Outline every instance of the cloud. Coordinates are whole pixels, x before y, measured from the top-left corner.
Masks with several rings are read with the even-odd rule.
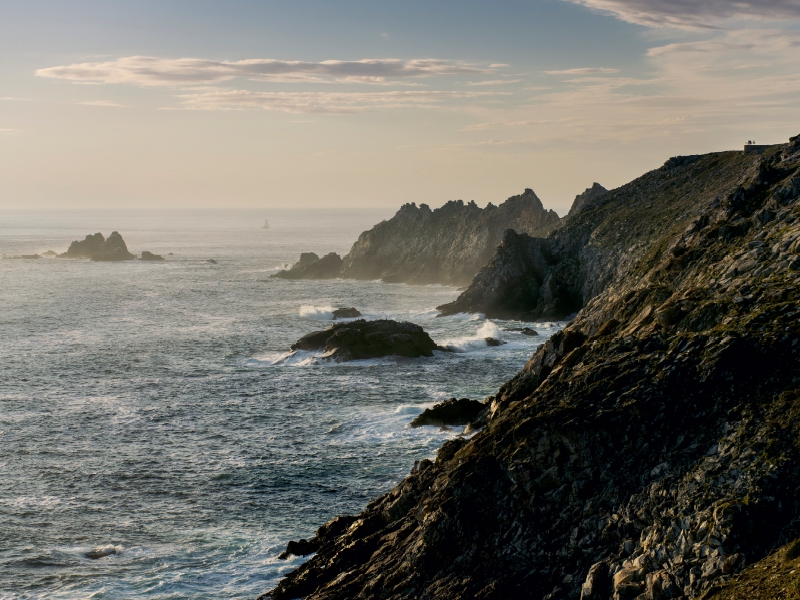
[[[482,74],[491,73],[492,69],[481,68],[463,63],[434,59],[401,60],[397,59],[368,59],[353,61],[330,60],[319,62],[287,61],[268,59],[250,59],[238,61],[216,61],[193,58],[169,59],[141,56],[130,56],[104,62],[82,63],[37,69],[36,76],[67,80],[78,83],[128,84],[143,86],[181,86],[218,83],[239,77],[280,82],[308,82],[333,81],[351,83],[381,84],[387,81],[436,76]]]
[[[249,108],[257,108],[295,113],[351,114],[381,109],[415,108],[437,106],[448,100],[475,99],[505,95],[497,92],[413,91],[367,92],[362,93],[352,92],[255,92],[244,90],[220,90],[216,91],[181,95],[185,108],[207,110],[227,110]]]
[[[556,70],[544,71],[545,74],[552,75],[584,75],[607,74],[619,73],[619,69],[609,68],[604,68],[578,68],[563,70]]]
[[[544,123],[544,120],[522,120],[520,121],[506,121],[508,122],[497,121],[478,123],[461,128],[459,131],[477,131],[493,129],[508,128],[519,128]]]
[[[19,130],[8,128],[0,128],[0,134],[7,135],[12,135],[16,134]]]
[[[89,106],[112,107],[127,107],[124,105],[113,102],[104,100],[97,100],[91,101],[80,102],[77,104]]]
[[[624,21],[649,27],[706,28],[716,28],[721,21],[736,19],[800,19],[800,2],[796,0],[566,0],[616,17]]]
[[[516,79],[512,80],[490,80],[474,82],[469,82],[465,85],[470,86],[485,86],[504,85],[518,83],[522,80]]]

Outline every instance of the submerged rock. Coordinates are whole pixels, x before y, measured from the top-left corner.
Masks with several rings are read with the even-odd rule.
[[[540,334],[533,329],[529,327],[524,327],[520,328],[506,328],[505,331],[509,331],[518,332],[528,336],[537,336]]]
[[[465,425],[473,421],[486,407],[483,403],[466,398],[457,399],[451,398],[443,402],[437,404],[431,408],[427,409],[411,421],[411,427],[415,428],[426,425],[432,425],[441,427],[448,425]]]
[[[340,319],[345,319],[356,318],[362,315],[354,306],[349,308],[342,308],[336,309],[332,312],[332,316],[333,320]]]
[[[270,276],[274,278],[291,279],[333,279],[341,276],[342,258],[337,254],[332,252],[320,258],[314,253],[311,252],[307,253],[302,253],[299,261],[292,266],[289,270],[284,270]]]
[[[345,323],[335,324],[325,330],[313,332],[304,336],[291,346],[291,350],[317,351],[322,350],[327,358],[338,361],[359,360],[394,355],[411,358],[424,356],[431,357],[434,350],[440,349],[420,326],[412,323],[383,320],[367,321],[362,319]]]
[[[205,260],[206,264],[216,265],[218,264],[216,260],[212,259]]]
[[[164,261],[165,259],[160,255],[154,254],[148,251],[143,251],[140,260],[147,261]]]
[[[116,548],[110,546],[108,547],[100,548],[84,553],[84,557],[95,560],[109,556],[118,554]]]

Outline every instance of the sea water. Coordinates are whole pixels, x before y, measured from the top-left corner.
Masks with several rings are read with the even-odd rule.
[[[560,324],[535,324],[539,337],[503,330],[520,324],[467,315],[438,318],[434,307],[458,297],[455,287],[388,284],[375,281],[286,281],[269,277],[304,251],[345,253],[361,231],[392,215],[390,211],[238,211],[182,211],[0,212],[0,256],[66,251],[69,243],[90,233],[120,231],[132,252],[147,250],[165,256],[166,262],[97,263],[62,259],[0,259],[0,598],[20,598],[256,598],[305,559],[278,560],[288,540],[312,536],[317,527],[337,515],[356,513],[403,478],[416,460],[433,457],[441,443],[459,432],[431,427],[412,429],[407,424],[423,409],[452,396],[483,399],[513,375]],[[290,344],[306,333],[328,326],[332,308],[356,306],[367,319],[386,318],[411,321],[424,327],[438,343],[457,351],[418,359],[391,358],[330,364],[313,353],[289,353]],[[502,336],[507,344],[489,348],[482,338]]]

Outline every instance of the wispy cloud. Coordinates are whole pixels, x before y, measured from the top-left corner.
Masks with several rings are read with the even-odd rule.
[[[471,82],[466,83],[467,86],[489,86],[504,85],[518,83],[522,80],[516,79],[511,80],[487,80],[483,81]]]
[[[125,108],[126,106],[121,104],[109,101],[103,100],[96,100],[94,101],[89,101],[79,102],[78,104],[82,105],[91,106],[106,107],[110,107]]]
[[[506,128],[518,128],[525,127],[546,122],[546,120],[522,120],[518,121],[493,121],[473,124],[460,129],[459,131],[476,131],[497,129]]]
[[[194,58],[169,59],[143,56],[130,56],[104,62],[82,63],[43,68],[36,71],[36,76],[60,79],[83,83],[128,84],[143,86],[180,86],[218,83],[240,77],[282,82],[317,82],[329,80],[348,83],[380,84],[390,80],[443,76],[481,74],[493,73],[493,69],[457,62],[435,59],[402,60],[398,59],[366,59],[354,61],[328,60],[320,62],[288,61],[268,59],[250,59],[238,61],[217,61]]]
[[[0,135],[16,135],[18,132],[18,130],[9,128],[0,128]]]
[[[800,18],[800,3],[796,0],[565,0],[611,15],[628,22],[655,28],[664,27],[671,27],[695,29],[706,29],[719,27],[721,21],[736,19],[793,19]]]
[[[179,95],[186,108],[209,110],[227,110],[249,108],[257,108],[295,113],[351,114],[383,109],[413,108],[439,106],[446,101],[495,97],[503,93],[493,92],[423,91],[356,92],[255,92],[244,90],[220,90],[200,93]]]
[[[589,67],[587,68],[577,68],[562,70],[554,70],[544,71],[545,74],[552,75],[586,75],[609,74],[619,73],[618,69],[611,68],[595,67]]]

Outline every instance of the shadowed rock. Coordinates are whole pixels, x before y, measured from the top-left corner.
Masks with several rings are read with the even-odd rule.
[[[160,255],[154,254],[148,251],[143,251],[140,260],[147,261],[164,261],[165,259]]]
[[[89,258],[93,261],[119,261],[132,260],[137,257],[130,253],[121,235],[115,230],[106,240],[100,232],[93,235],[87,235],[83,241],[73,241],[67,251],[57,256],[60,258]]]
[[[411,426],[414,428],[426,425],[430,425],[442,427],[448,425],[465,425],[475,419],[486,407],[483,403],[466,398],[457,399],[451,398],[424,411],[411,421]]]
[[[366,321],[362,319],[345,323],[335,324],[325,330],[313,332],[304,336],[291,346],[291,350],[323,351],[326,358],[338,361],[369,359],[393,355],[412,358],[422,356],[431,357],[434,350],[440,349],[420,326],[412,323],[387,320]]]
[[[347,319],[356,318],[362,315],[354,306],[349,308],[341,308],[337,309],[332,312],[332,316],[334,320],[339,319]]]

